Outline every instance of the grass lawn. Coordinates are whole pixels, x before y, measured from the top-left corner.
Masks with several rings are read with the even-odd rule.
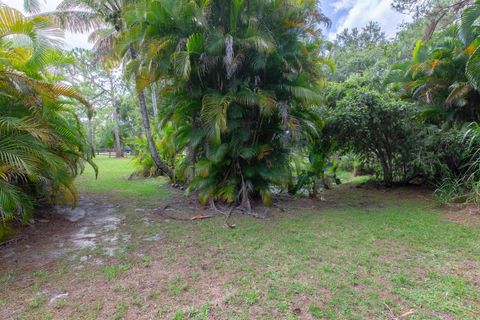
[[[131,158],[118,159],[100,155],[95,158],[95,162],[99,168],[98,177],[96,180],[93,168],[87,164],[84,174],[77,178],[76,184],[81,193],[86,194],[104,194],[108,195],[113,199],[123,199],[127,198],[137,201],[147,201],[152,198],[163,199],[168,198],[170,192],[164,187],[165,179],[161,177],[156,179],[142,179],[136,178],[128,180],[131,175],[136,169]]]
[[[96,160],[101,170],[97,181],[90,170],[78,180],[79,189],[89,196],[106,198],[119,205],[119,213],[125,217],[115,234],[122,240],[112,256],[103,250],[108,243],[97,238],[95,247],[74,250],[50,263],[0,269],[0,318],[35,319],[445,319],[480,319],[480,227],[478,223],[460,223],[449,221],[444,213],[432,204],[427,193],[419,189],[371,190],[345,185],[322,194],[324,200],[295,200],[286,212],[274,211],[269,220],[256,220],[250,217],[236,216],[230,221],[238,226],[234,229],[223,228],[223,217],[193,222],[167,219],[147,208],[164,203],[176,191],[169,189],[161,179],[127,180],[133,168],[128,160],[101,158]],[[188,214],[171,210],[170,216]],[[54,293],[65,294],[53,301]]]

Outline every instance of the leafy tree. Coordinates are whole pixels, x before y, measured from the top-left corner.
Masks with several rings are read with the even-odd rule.
[[[431,39],[435,31],[439,28],[445,28],[452,24],[457,18],[459,13],[477,1],[475,0],[399,0],[393,0],[392,7],[398,11],[404,13],[412,14],[415,19],[423,18],[428,21],[423,37],[423,41],[427,41]]]
[[[130,0],[63,0],[54,12],[44,14],[53,19],[63,28],[75,32],[80,32],[93,31],[90,35],[89,40],[95,43],[93,50],[99,57],[103,57],[106,64],[116,63],[121,59],[127,61],[137,59],[137,53],[135,47],[130,43],[121,43],[124,48],[120,57],[115,49],[119,46],[119,40],[126,31],[123,16],[126,9],[134,5],[142,5]],[[155,147],[155,143],[152,136],[149,116],[147,110],[147,102],[144,88],[136,92],[140,112],[142,117],[144,133],[148,142],[150,152],[155,164],[162,172],[171,177],[173,174],[171,169],[166,164],[162,162]],[[30,7],[38,7],[31,4],[37,0],[25,0]]]
[[[33,206],[43,202],[51,202],[60,197],[76,201],[76,193],[72,178],[83,168],[84,160],[91,162],[91,155],[73,104],[80,102],[89,107],[88,103],[72,88],[56,80],[55,75],[48,72],[50,68],[72,61],[54,48],[62,36],[61,32],[55,28],[49,19],[42,17],[27,18],[18,11],[5,6],[0,6],[0,55],[2,59],[0,66],[0,217],[3,223],[15,218],[25,221],[31,216]]]
[[[360,30],[357,28],[345,29],[337,35],[336,45],[341,48],[367,48],[381,44],[386,42],[385,34],[381,29],[380,25],[376,22],[370,21],[367,25]]]
[[[113,133],[113,141],[112,145],[115,149],[116,157],[123,157],[122,138],[130,136],[131,132],[126,132],[121,129],[126,128],[121,112],[122,100],[127,98],[132,95],[128,88],[128,84],[124,79],[121,68],[105,68],[104,64],[99,63],[89,50],[81,49],[75,49],[71,54],[77,63],[67,66],[65,71],[66,77],[70,83],[78,88],[97,110],[95,117],[88,122],[89,125],[88,132],[94,135],[93,122],[106,121],[108,125],[108,137]],[[93,147],[93,136],[89,137]],[[133,109],[129,111],[135,113]]]
[[[343,30],[337,37],[333,47],[332,55],[332,59],[335,63],[336,69],[332,80],[340,82],[347,80],[350,76],[370,73],[372,78],[377,77],[375,69],[384,70],[388,60],[385,54],[387,42],[385,36],[377,22],[371,22],[360,30],[356,28]]]
[[[353,152],[368,160],[374,158],[380,166],[384,183],[389,187],[395,182],[407,182],[419,172],[412,164],[418,150],[416,141],[418,131],[413,121],[414,109],[412,105],[403,101],[391,94],[382,94],[366,86],[352,80],[343,85],[337,85],[330,90],[329,97],[330,103],[327,124],[327,130],[330,136],[342,150]]]

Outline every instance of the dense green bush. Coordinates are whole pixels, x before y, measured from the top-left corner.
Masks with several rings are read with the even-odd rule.
[[[375,159],[380,168],[385,185],[391,185],[395,182],[407,182],[418,173],[414,164],[420,147],[418,143],[419,127],[414,118],[414,108],[412,104],[400,100],[389,94],[382,94],[367,87],[348,88],[340,100],[336,100],[335,105],[327,110],[328,116],[327,129],[330,135],[344,151],[351,151],[361,156],[364,160]]]
[[[352,78],[343,84],[332,84],[328,93],[328,106],[325,110],[327,117],[326,131],[328,136],[335,141],[343,154],[360,157],[356,162],[369,165],[383,180],[386,185],[397,183],[427,183],[442,188],[437,194],[443,198],[454,193],[458,196],[475,185],[477,174],[471,169],[476,147],[476,127],[467,132],[471,135],[470,141],[465,140],[467,129],[461,125],[440,126],[425,119],[424,114],[417,104],[404,101],[388,92],[380,92],[370,88],[364,78]],[[469,177],[468,187],[459,187],[461,181]],[[348,169],[353,170],[353,163]]]

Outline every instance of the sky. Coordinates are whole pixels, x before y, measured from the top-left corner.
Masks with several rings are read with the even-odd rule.
[[[391,0],[320,0],[320,4],[323,11],[332,21],[332,25],[325,33],[331,41],[335,39],[335,35],[346,28],[350,29],[356,27],[360,28],[364,26],[370,21],[377,21],[380,25],[388,37],[394,37],[399,25],[410,20],[408,17],[397,12],[391,8]],[[69,49],[77,47],[87,48],[91,48],[92,44],[88,43],[88,34],[74,34],[66,32],[65,37],[65,48]],[[39,0],[42,2],[42,11],[53,11],[61,0]],[[7,5],[22,10],[23,4],[23,0],[0,0]]]
[[[393,37],[398,30],[399,25],[405,22],[409,22],[411,18],[405,15],[399,13],[392,9],[391,4],[391,0],[321,0],[321,7],[324,14],[332,20],[332,26],[326,33],[331,41],[334,39],[336,34],[342,31],[346,28],[350,29],[355,27],[360,28],[366,25],[370,21],[377,21],[388,38]]]
[[[88,34],[75,34],[67,32],[65,34],[64,49],[70,49],[78,47],[85,48],[92,48],[92,44],[88,42]],[[40,0],[42,7],[42,12],[53,11],[62,0]],[[8,6],[15,8],[19,10],[23,11],[23,0],[0,0],[2,2]]]

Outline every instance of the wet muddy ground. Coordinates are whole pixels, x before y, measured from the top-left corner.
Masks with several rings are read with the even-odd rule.
[[[36,269],[49,264],[71,252],[70,259],[81,253],[83,249],[89,249],[102,248],[112,255],[120,243],[128,240],[128,235],[121,234],[118,229],[120,223],[125,219],[125,215],[120,212],[120,205],[109,203],[108,199],[100,197],[95,199],[83,196],[79,200],[77,207],[73,209],[68,206],[58,206],[50,210],[40,212],[34,222],[21,231],[18,237],[0,247],[0,255],[1,259],[0,270],[5,271],[19,269]],[[84,261],[85,257],[80,258]]]

